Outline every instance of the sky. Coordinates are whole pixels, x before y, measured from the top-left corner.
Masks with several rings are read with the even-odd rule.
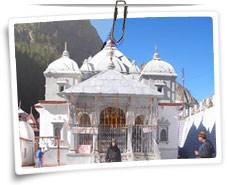
[[[213,31],[212,18],[208,17],[150,17],[146,18],[127,18],[125,34],[124,40],[116,47],[127,57],[135,61],[138,66],[152,59],[155,46],[157,46],[161,59],[171,64],[175,69],[178,75],[177,80],[178,82],[182,83],[182,69],[184,69],[185,77],[185,86],[192,94],[199,101],[214,94],[214,78],[213,45]],[[107,39],[112,25],[112,19],[103,19],[101,20],[91,20],[91,24],[95,27],[100,37],[104,43]],[[121,29],[122,19],[117,19],[115,32],[116,38],[120,35]]]

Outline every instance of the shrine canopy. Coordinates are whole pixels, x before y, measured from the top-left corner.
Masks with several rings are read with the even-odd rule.
[[[110,96],[114,95],[129,96],[133,95],[138,96],[152,96],[161,97],[163,94],[152,88],[140,82],[126,77],[121,73],[120,72],[113,69],[109,69],[94,75],[94,76],[71,87],[67,89],[60,93],[59,94],[60,96],[65,98],[66,97],[70,95],[87,95],[91,96],[94,95]]]

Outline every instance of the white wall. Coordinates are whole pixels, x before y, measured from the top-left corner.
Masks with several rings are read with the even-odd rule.
[[[45,88],[45,100],[66,100],[56,94],[59,93],[59,87],[58,82],[61,81],[66,81],[67,83],[65,88],[68,88],[78,83],[80,80],[79,76],[73,75],[73,74],[69,76],[68,75],[66,76],[62,74],[63,75],[58,74],[60,75],[49,75],[45,77],[46,81]]]
[[[175,77],[167,76],[149,75],[145,75],[141,77],[141,82],[149,86],[153,89],[157,90],[157,86],[155,86],[156,81],[159,80],[163,80],[166,84],[167,85],[163,87],[164,97],[163,96],[162,100],[172,101],[173,103],[176,99],[176,94],[175,89],[176,91],[176,86]]]
[[[177,158],[178,150],[178,144],[179,126],[179,122],[177,118],[178,113],[177,106],[159,106],[158,110],[159,112],[159,120],[162,120],[162,117],[164,121],[168,120],[169,125],[168,126],[168,143],[163,142],[159,142],[159,148],[161,153],[161,157],[165,159],[175,159]],[[160,121],[158,124],[162,124]]]
[[[34,164],[34,145],[32,141],[27,141],[23,139],[20,139],[20,143],[21,155],[22,165],[25,166],[30,166]]]
[[[40,136],[55,136],[52,134],[54,134],[53,130],[53,126],[52,122],[57,115],[59,115],[62,117],[67,121],[68,119],[68,105],[66,104],[46,104],[44,108],[39,108],[35,109],[40,113]]]

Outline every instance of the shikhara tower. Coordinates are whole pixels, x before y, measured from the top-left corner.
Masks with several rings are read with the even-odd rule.
[[[182,105],[182,102],[176,102],[176,79],[177,75],[173,67],[168,63],[162,60],[156,48],[152,59],[141,69],[136,65],[135,61],[131,61],[121,52],[115,47],[113,43],[109,40],[101,51],[85,60],[80,68],[74,60],[70,59],[66,45],[65,50],[60,58],[50,63],[44,73],[46,79],[45,92],[45,100],[41,100],[36,106],[36,110],[40,113],[40,136],[59,136],[61,139],[61,156],[65,164],[103,162],[106,150],[112,137],[116,138],[124,160],[148,160],[160,158],[177,158],[178,140],[178,107]],[[55,148],[49,142],[46,146],[47,155]]]

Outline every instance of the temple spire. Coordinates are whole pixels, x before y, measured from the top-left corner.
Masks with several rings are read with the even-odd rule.
[[[115,67],[114,63],[113,62],[114,48],[114,44],[112,40],[111,39],[111,35],[109,35],[109,38],[106,44],[107,54],[107,55],[109,58],[108,65],[108,69],[114,69]]]
[[[62,54],[62,56],[69,57],[69,52],[67,50],[67,42],[65,42],[64,46],[64,50]]]
[[[108,65],[108,69],[114,69],[115,67],[115,66],[111,59],[110,60]]]
[[[67,42],[65,42],[65,51],[67,51]]]
[[[153,60],[160,60],[160,56],[158,51],[158,47],[156,46],[155,45],[155,50],[153,56]]]

